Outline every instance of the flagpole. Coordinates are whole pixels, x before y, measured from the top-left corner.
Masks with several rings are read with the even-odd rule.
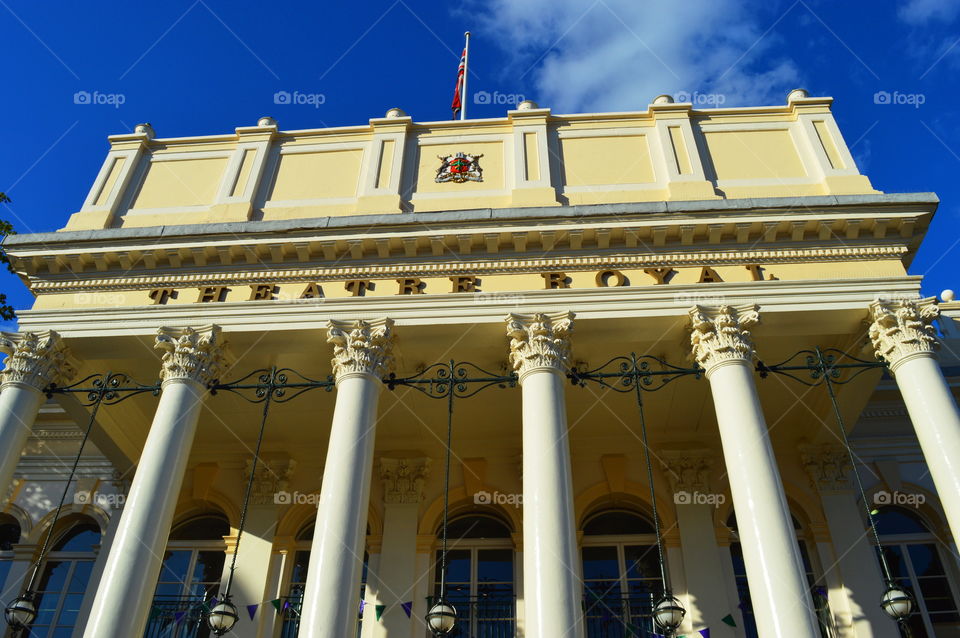
[[[466,120],[466,115],[468,98],[467,95],[467,89],[469,62],[469,54],[470,32],[466,30],[465,35],[464,74],[462,86],[460,118],[460,120]]]

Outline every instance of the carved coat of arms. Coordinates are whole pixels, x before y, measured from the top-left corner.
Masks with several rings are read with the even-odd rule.
[[[479,159],[484,156],[480,154],[473,155],[460,152],[455,154],[437,157],[441,160],[441,165],[437,170],[435,181],[439,183],[449,182],[462,183],[468,181],[483,182],[482,169],[479,164]]]

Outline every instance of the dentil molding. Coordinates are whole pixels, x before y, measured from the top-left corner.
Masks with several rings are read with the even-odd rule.
[[[349,374],[362,374],[375,376],[381,379],[392,370],[394,363],[392,352],[394,342],[393,321],[387,318],[368,321],[363,320],[349,321],[330,320],[327,325],[328,329],[327,341],[334,345],[334,355],[331,363],[336,379]]]
[[[10,384],[24,384],[41,391],[52,383],[64,386],[77,372],[71,363],[69,352],[63,340],[56,331],[47,330],[36,332],[0,332],[0,350],[8,355],[5,361],[5,367],[0,376],[3,385]]]
[[[556,313],[537,313],[529,315],[511,314],[507,317],[507,335],[510,339],[510,350],[509,361],[512,368],[522,377],[530,371],[540,368],[550,368],[565,372],[569,366],[571,359],[570,336],[573,330],[574,313],[568,311]]]

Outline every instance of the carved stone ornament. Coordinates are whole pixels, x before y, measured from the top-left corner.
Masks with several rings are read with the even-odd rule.
[[[707,450],[671,450],[660,452],[660,459],[665,468],[665,472],[670,480],[671,488],[675,491],[708,493],[712,491],[710,480],[715,461],[715,455]]]
[[[4,363],[5,367],[0,376],[3,384],[24,384],[42,390],[52,383],[65,386],[77,372],[70,361],[69,351],[60,335],[53,331],[15,333],[7,332],[0,333],[0,350],[8,355]]]
[[[939,308],[934,297],[916,300],[877,300],[869,306],[872,322],[869,328],[869,336],[877,357],[888,362],[893,370],[906,355],[923,353],[932,354],[939,345],[932,322],[939,316]]]
[[[383,482],[384,490],[384,503],[389,504],[415,504],[420,503],[423,497],[423,485],[430,472],[431,459],[427,458],[404,459],[390,458],[380,458],[380,477]]]
[[[723,305],[718,307],[693,306],[689,312],[691,323],[690,342],[694,361],[709,372],[716,365],[727,361],[736,360],[750,361],[755,354],[750,333],[747,328],[759,323],[759,313],[756,305],[736,306]]]
[[[251,490],[251,503],[257,505],[264,505],[277,503],[276,495],[281,492],[287,492],[292,475],[297,463],[290,458],[284,459],[269,460],[261,458],[258,462]],[[243,476],[245,481],[249,476],[253,461],[247,458]]]
[[[507,318],[507,334],[510,339],[510,352],[509,359],[512,369],[522,377],[530,371],[540,368],[551,368],[565,372],[569,366],[571,359],[570,335],[573,330],[574,313],[570,312],[550,313],[552,314],[539,313],[528,315],[510,314]]]
[[[199,329],[187,328],[179,329],[159,328],[154,348],[163,351],[162,360],[161,378],[164,383],[173,380],[190,380],[205,386],[218,379],[225,363],[224,346],[221,330],[218,326],[210,325]]]
[[[363,374],[376,376],[382,378],[392,370],[394,362],[392,352],[394,342],[393,321],[388,318],[369,321],[362,320],[350,321],[329,320],[327,341],[335,346],[332,362],[334,374],[337,379],[347,374]]]
[[[828,445],[805,445],[800,448],[801,456],[804,468],[810,477],[812,486],[818,490],[829,491],[842,490],[850,488],[850,472],[852,468],[847,451],[842,446]]]

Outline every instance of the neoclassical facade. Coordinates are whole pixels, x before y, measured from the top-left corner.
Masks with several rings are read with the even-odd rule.
[[[230,634],[247,638],[425,638],[427,611],[439,595],[456,608],[460,637],[621,638],[658,635],[652,608],[668,592],[686,611],[677,635],[722,637],[859,638],[901,635],[879,602],[891,583],[913,594],[913,612],[905,621],[916,636],[960,636],[960,429],[955,390],[960,374],[960,305],[947,290],[938,299],[920,297],[921,278],[906,273],[939,202],[933,193],[882,194],[858,170],[831,113],[831,100],[797,91],[781,106],[700,110],[659,97],[642,112],[560,115],[528,102],[496,119],[418,123],[397,108],[360,126],[283,132],[270,117],[226,135],[158,139],[149,124],[110,139],[111,148],[88,197],[60,232],[8,237],[5,251],[37,301],[20,312],[20,331],[0,338],[5,357],[0,396],[0,576],[5,605],[28,590],[38,609],[31,636],[85,638],[210,636],[205,617],[228,594],[240,616]]]

